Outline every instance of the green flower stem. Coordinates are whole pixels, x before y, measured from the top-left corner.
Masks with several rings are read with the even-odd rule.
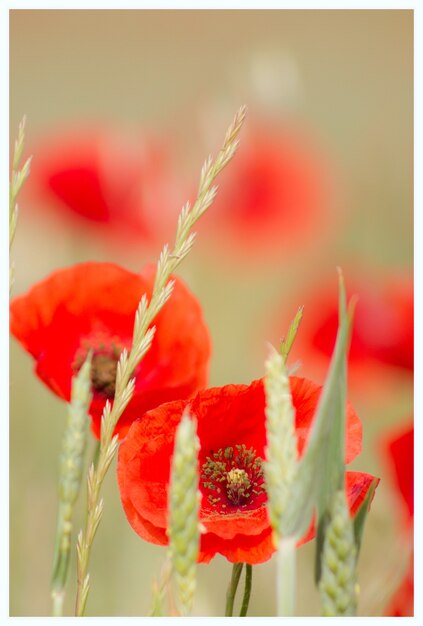
[[[233,565],[231,579],[228,588],[226,598],[226,604],[225,617],[229,617],[233,616],[233,610],[235,597],[239,582],[243,567],[243,563],[234,563]]]
[[[246,563],[246,570],[245,583],[244,594],[241,608],[240,613],[240,617],[248,616],[247,615],[251,593],[252,583],[252,565]]]
[[[291,617],[295,615],[296,592],[296,541],[294,537],[282,538],[279,542],[277,557],[277,616]]]

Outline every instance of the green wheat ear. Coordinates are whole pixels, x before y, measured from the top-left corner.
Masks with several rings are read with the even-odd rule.
[[[92,397],[91,390],[91,366],[92,356],[90,352],[77,375],[72,378],[71,400],[68,406],[68,417],[62,443],[60,458],[59,493],[59,506],[51,588],[51,594],[53,605],[52,611],[54,616],[62,615],[70,553],[73,522],[74,507],[80,491],[89,420],[88,412]]]
[[[273,349],[271,354],[265,364],[266,374],[264,382],[266,395],[266,421],[267,441],[266,456],[267,460],[264,464],[266,487],[268,494],[268,508],[271,523],[277,543],[284,533],[284,517],[288,500],[292,495],[292,486],[297,469],[297,439],[295,431],[295,411],[293,407],[287,370],[283,356]]]
[[[322,555],[322,569],[319,587],[322,603],[322,616],[352,616],[356,615],[357,600],[356,560],[357,552],[355,543],[353,523],[350,516],[344,490],[335,492],[330,511],[330,517],[325,536]]]
[[[170,545],[169,550],[175,584],[178,607],[180,614],[184,616],[188,615],[192,608],[196,584],[196,565],[199,548],[200,530],[198,515],[201,495],[198,489],[199,478],[198,471],[198,451],[200,446],[196,431],[196,420],[191,418],[188,412],[185,412],[176,432],[174,453],[172,463],[169,499],[169,528],[168,532]]]

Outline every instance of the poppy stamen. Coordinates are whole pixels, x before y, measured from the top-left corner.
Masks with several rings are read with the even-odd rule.
[[[75,373],[79,371],[90,349],[93,353],[91,368],[91,383],[93,392],[99,394],[104,398],[110,400],[114,399],[116,384],[117,367],[120,357],[123,348],[114,340],[100,335],[84,340],[76,356],[72,366]]]
[[[245,507],[254,504],[256,497],[264,495],[262,461],[253,448],[248,448],[243,444],[232,447],[222,448],[208,456],[202,466],[202,485],[206,491],[208,500],[213,506],[219,506],[223,509],[230,509],[236,506]]]
[[[115,355],[109,355],[105,353],[100,353],[98,354],[94,354],[92,361],[91,374],[91,381],[93,389],[100,394],[109,399],[113,399],[115,394],[116,377],[118,360]]]
[[[242,469],[236,468],[229,471],[226,475],[227,484],[226,489],[228,499],[234,504],[240,504],[242,501],[250,496],[251,481],[249,480],[247,472]]]

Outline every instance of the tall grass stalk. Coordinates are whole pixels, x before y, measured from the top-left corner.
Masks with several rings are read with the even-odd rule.
[[[216,177],[234,156],[239,143],[238,136],[246,116],[246,106],[240,108],[226,134],[223,145],[214,161],[209,157],[205,162],[201,171],[197,197],[192,208],[188,202],[183,208],[179,216],[174,246],[171,251],[166,244],[159,257],[153,291],[149,302],[145,294],[141,299],[136,313],[131,348],[129,352],[123,350],[117,367],[116,390],[113,404],[106,402],[101,421],[100,451],[96,468],[92,464],[88,472],[87,491],[87,515],[84,529],[80,531],[77,543],[77,592],[75,612],[76,616],[84,615],[90,584],[90,578],[88,570],[92,544],[103,512],[103,501],[100,496],[102,485],[118,446],[118,436],[113,434],[117,423],[133,394],[135,381],[130,376],[150,347],[154,336],[154,326],[150,328],[153,320],[172,294],[173,282],[169,278],[190,251],[194,243],[195,233],[191,231],[197,221],[211,205],[217,193],[217,187],[213,184]]]
[[[12,163],[11,176],[9,192],[9,255],[14,240],[18,217],[19,209],[17,201],[18,196],[23,186],[29,175],[32,156],[27,159],[20,169],[20,164],[24,150],[25,138],[26,117],[24,116],[18,128],[18,136],[14,145],[14,151]],[[14,279],[14,267],[11,262],[9,265],[9,292],[12,288]]]

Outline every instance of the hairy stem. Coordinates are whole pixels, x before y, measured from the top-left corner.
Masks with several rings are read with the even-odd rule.
[[[246,563],[246,570],[245,583],[244,594],[241,607],[240,613],[240,617],[247,616],[252,586],[252,565]]]
[[[233,610],[235,597],[239,582],[243,567],[243,563],[234,563],[232,569],[232,573],[230,582],[228,588],[226,598],[226,602],[225,617],[229,617],[233,616]]]

